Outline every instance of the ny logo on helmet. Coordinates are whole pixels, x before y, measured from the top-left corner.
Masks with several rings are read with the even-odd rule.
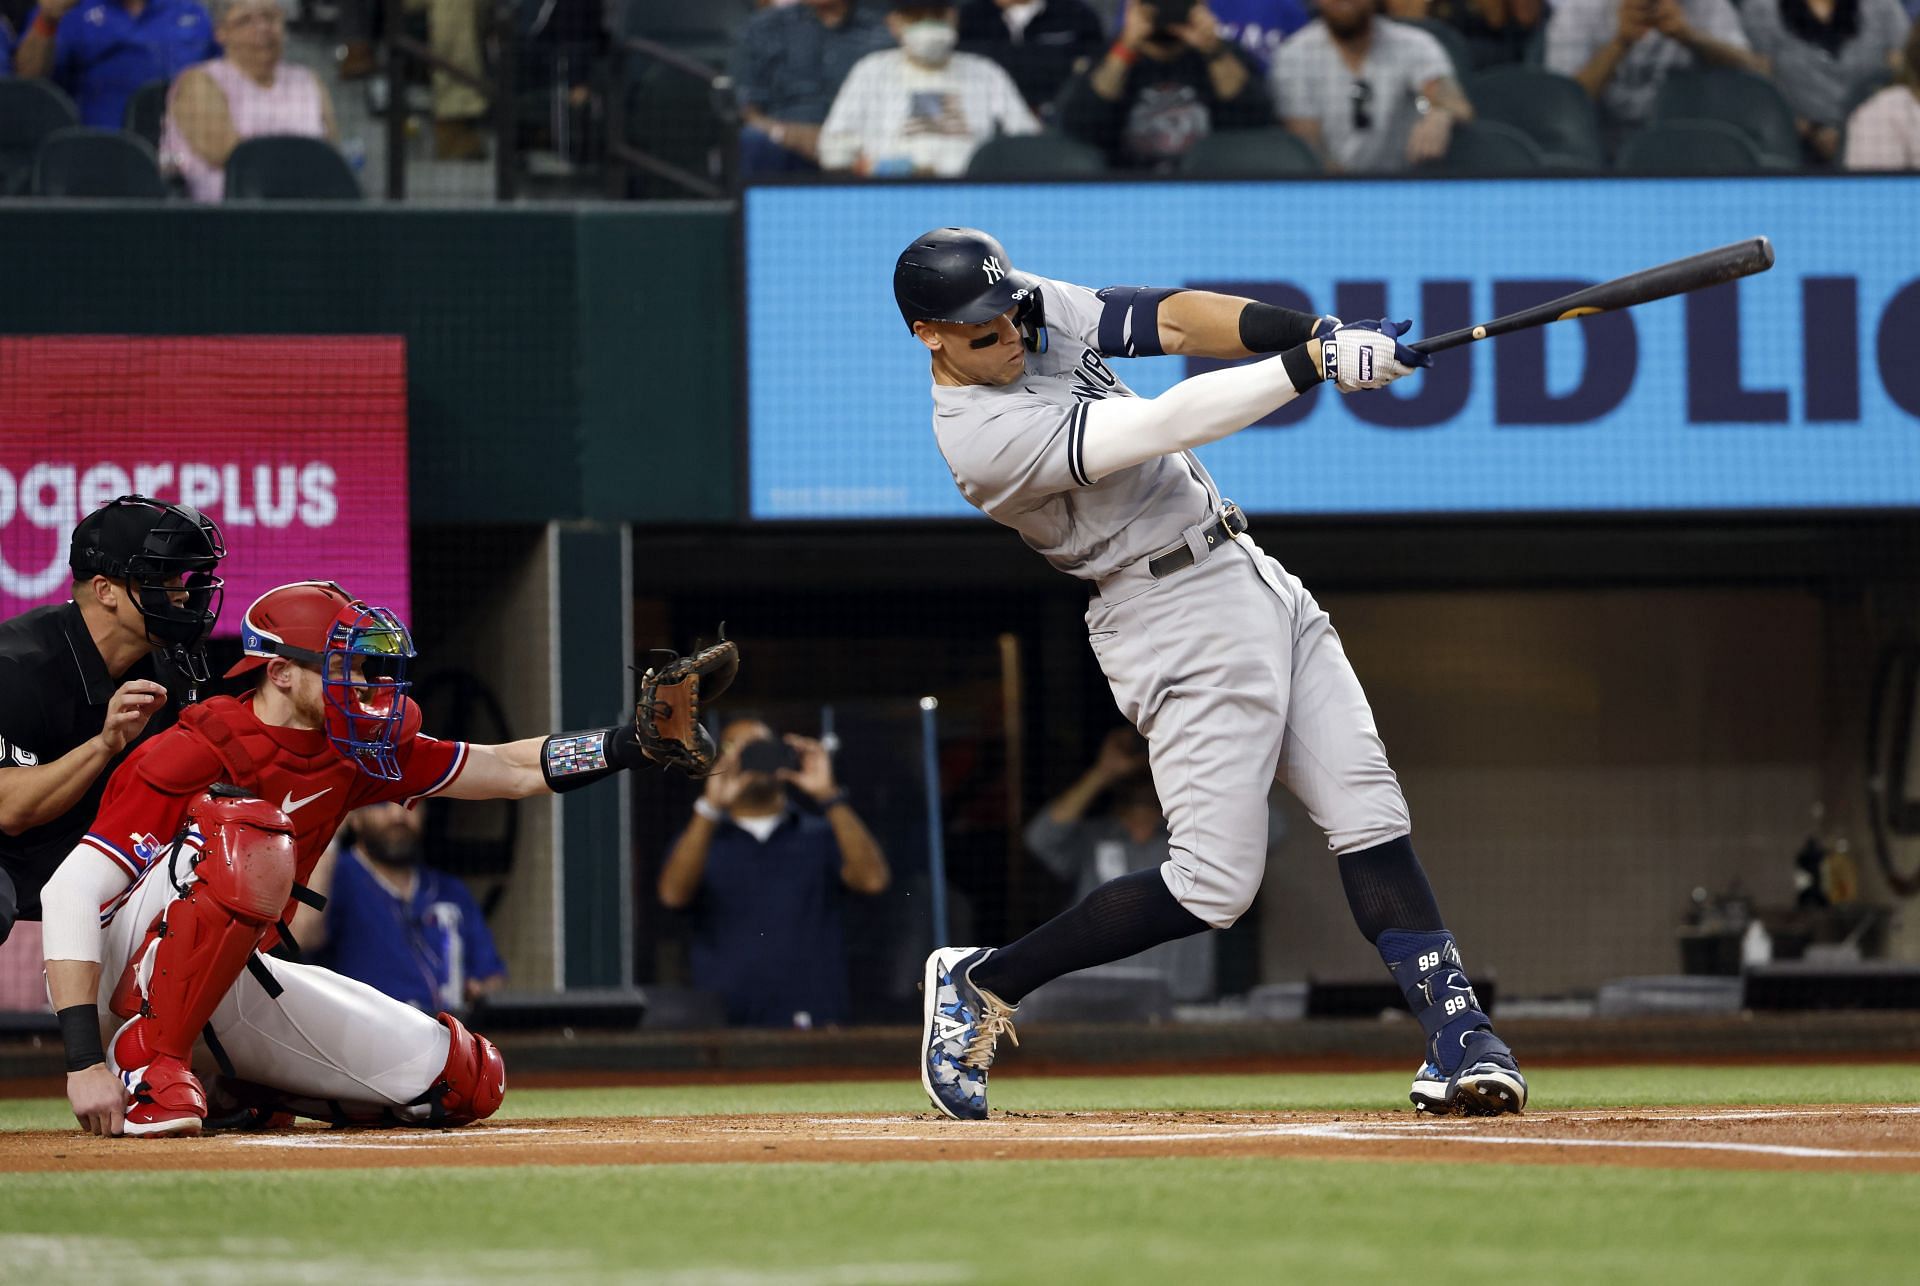
[[[987,277],[990,284],[998,282],[1005,274],[1005,270],[997,258],[990,256],[983,260],[982,269]]]

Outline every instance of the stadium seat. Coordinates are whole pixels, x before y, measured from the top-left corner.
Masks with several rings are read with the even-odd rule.
[[[1433,36],[1446,50],[1453,64],[1455,77],[1463,78],[1474,71],[1474,58],[1472,49],[1465,37],[1458,28],[1447,22],[1436,19],[1401,18],[1397,20],[1422,30]]]
[[[654,41],[692,58],[720,67],[726,66],[739,33],[757,9],[751,0],[627,0],[620,28],[622,34]]]
[[[982,145],[971,158],[967,171],[967,178],[994,180],[1041,180],[1059,177],[1102,175],[1108,172],[1105,157],[1099,150],[1085,143],[1049,131],[1033,135],[999,136]]]
[[[76,126],[58,130],[42,142],[35,156],[32,190],[36,196],[72,199],[125,199],[162,200],[167,194],[153,149],[144,139],[123,131]]]
[[[1498,121],[1474,120],[1455,124],[1452,128],[1448,150],[1443,157],[1424,168],[1429,172],[1463,175],[1511,174],[1537,172],[1545,168],[1547,160],[1538,145],[1524,131]]]
[[[1652,122],[1661,123],[1683,120],[1711,120],[1731,125],[1747,135],[1759,152],[1764,166],[1799,169],[1803,159],[1794,112],[1778,88],[1768,79],[1747,71],[1726,67],[1700,67],[1672,73],[1663,82],[1654,102]]]
[[[1310,148],[1285,128],[1271,128],[1220,131],[1200,139],[1180,160],[1179,169],[1185,177],[1259,179],[1321,173],[1322,167]]]
[[[731,166],[734,126],[719,110],[714,82],[662,62],[635,56],[626,90],[624,142],[629,146],[707,182],[724,186]],[[659,175],[638,171],[629,178],[628,195],[632,197],[684,198],[692,194],[687,188]]]
[[[312,200],[360,200],[363,195],[354,174],[343,157],[324,139],[286,135],[249,138],[236,145],[225,166],[225,197],[227,201],[269,199]]]
[[[44,80],[0,77],[0,196],[26,195],[31,185],[35,155],[44,139],[58,130],[79,125],[78,113],[69,97],[55,85]]]
[[[142,85],[130,98],[123,119],[123,128],[143,139],[155,149],[159,147],[169,85],[166,80],[155,80]]]
[[[1462,85],[1479,118],[1519,128],[1537,144],[1547,165],[1554,168],[1596,170],[1605,169],[1605,156],[1594,106],[1584,89],[1573,79],[1530,66],[1514,65],[1488,69],[1465,78]]]
[[[1676,120],[1653,124],[1627,137],[1617,164],[1621,171],[1639,174],[1694,175],[1749,173],[1769,168],[1766,160],[1748,135],[1732,125],[1712,120]]]

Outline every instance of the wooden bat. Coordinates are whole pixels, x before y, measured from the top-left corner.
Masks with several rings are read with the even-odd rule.
[[[1768,237],[1757,236],[1596,284],[1571,294],[1467,328],[1424,338],[1409,345],[1420,352],[1434,353],[1480,340],[1571,318],[1626,308],[1766,271],[1774,265],[1775,255]]]

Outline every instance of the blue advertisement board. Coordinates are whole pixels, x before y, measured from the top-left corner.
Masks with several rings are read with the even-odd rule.
[[[751,188],[745,200],[751,516],[761,519],[962,517],[970,514],[932,438],[927,357],[895,310],[889,282],[895,257],[917,233],[949,223],[983,227],[1002,239],[1016,267],[1090,286],[1155,284],[1218,289],[1339,316],[1413,318],[1415,336],[1455,329],[1598,281],[1755,234],[1771,236],[1778,262],[1770,273],[1688,296],[1458,348],[1388,390],[1342,397],[1324,388],[1200,453],[1225,493],[1256,513],[1336,514],[1815,510],[1920,506],[1920,177],[1823,178],[806,186]],[[1135,392],[1149,397],[1212,362],[1164,356],[1114,364]]]

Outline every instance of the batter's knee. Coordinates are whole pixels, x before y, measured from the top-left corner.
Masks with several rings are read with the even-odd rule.
[[[1219,864],[1170,858],[1165,868],[1170,889],[1183,907],[1212,928],[1223,929],[1231,927],[1251,906],[1264,877],[1264,857],[1264,853],[1256,862]]]
[[[1411,834],[1410,814],[1403,794],[1396,785],[1370,790],[1353,798],[1351,812],[1326,827],[1329,849],[1340,855],[1364,850]]]

